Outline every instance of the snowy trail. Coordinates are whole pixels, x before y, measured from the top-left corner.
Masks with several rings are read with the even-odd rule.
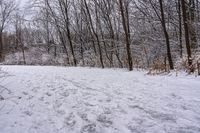
[[[136,72],[138,71],[129,72],[122,70],[105,69],[75,68],[27,66],[2,66],[2,70],[8,73],[9,75],[0,79],[0,94],[5,99],[0,101],[0,133],[158,133],[200,133],[200,79],[193,76],[151,76],[145,75],[145,72]],[[1,87],[2,85],[12,92],[10,93]]]

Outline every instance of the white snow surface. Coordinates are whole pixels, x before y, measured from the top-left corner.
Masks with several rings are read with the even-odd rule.
[[[200,133],[200,77],[189,76],[182,73],[176,77],[175,74],[161,76],[152,76],[148,75],[143,71],[136,71],[131,72],[121,69],[110,69],[84,68],[41,66],[1,66],[3,71],[0,75],[0,133]]]

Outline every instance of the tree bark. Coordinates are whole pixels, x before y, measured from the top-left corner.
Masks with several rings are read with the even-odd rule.
[[[124,5],[122,1],[123,0],[119,0],[119,4],[122,20],[123,28],[125,33],[126,45],[127,59],[128,63],[128,67],[129,71],[132,71],[133,69],[132,59],[130,47],[130,34],[128,26],[129,26],[128,22],[129,18],[125,18],[125,10]],[[128,17],[128,13],[127,11],[126,17]]]
[[[87,13],[88,13],[89,21],[92,31],[96,39],[99,53],[99,56],[101,67],[104,68],[103,57],[102,56],[102,52],[99,39],[98,35],[95,31],[92,21],[91,15],[87,4],[86,0],[84,0],[85,5]]]
[[[182,37],[182,18],[181,5],[181,0],[178,0],[178,7],[179,21],[179,40],[180,52],[180,56],[182,59],[183,55],[183,50]]]
[[[189,26],[189,31],[191,43],[191,48],[192,50],[196,50],[198,46],[196,33],[195,24],[195,9],[196,11],[195,6],[195,1],[193,0],[189,0],[189,13],[190,15],[189,20],[190,20],[189,23],[190,21]]]
[[[170,69],[172,69],[173,71],[174,67],[171,54],[170,44],[169,37],[166,27],[165,18],[163,6],[163,1],[161,0],[159,0],[161,15],[161,20],[162,26],[166,41],[167,51],[167,55],[169,63]]]
[[[2,38],[3,34],[1,31],[0,36],[0,61],[1,63],[4,59],[3,58],[3,36]]]
[[[192,62],[191,55],[192,57],[190,44],[189,37],[189,33],[188,22],[188,18],[186,10],[187,9],[186,6],[185,0],[181,0],[182,8],[182,13],[184,25],[185,35],[186,46],[187,52],[188,65],[191,66],[192,64]]]

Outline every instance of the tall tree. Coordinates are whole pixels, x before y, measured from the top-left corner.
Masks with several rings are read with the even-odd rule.
[[[71,34],[70,27],[69,12],[69,7],[70,1],[68,0],[58,0],[59,2],[59,6],[60,4],[61,11],[63,15],[65,23],[66,32],[69,44],[71,53],[72,55],[73,61],[73,65],[76,66],[77,66],[77,63],[74,51],[74,47],[73,46]]]
[[[132,71],[133,69],[132,58],[131,54],[130,41],[130,33],[129,24],[128,9],[128,5],[127,1],[125,1],[119,0],[119,7],[121,14],[122,22],[125,35],[126,45],[127,58],[128,66],[129,71]]]
[[[179,40],[180,52],[180,56],[182,59],[183,55],[183,46],[182,41],[183,43],[182,38],[182,17],[181,4],[181,0],[177,0],[178,2],[177,3],[178,9],[179,23]]]
[[[163,30],[165,37],[167,49],[167,55],[169,63],[170,69],[174,69],[173,61],[172,60],[171,51],[169,37],[166,26],[165,18],[163,6],[163,0],[159,0],[161,15],[161,21]]]
[[[88,14],[88,18],[90,19],[88,19],[90,26],[91,30],[94,35],[96,39],[99,53],[99,57],[100,63],[102,68],[104,68],[103,58],[101,44],[100,46],[100,42],[98,34],[95,30],[94,25],[93,23],[91,14],[87,3],[86,0],[84,0],[84,2],[87,14]]]
[[[181,0],[182,8],[182,13],[184,26],[185,34],[186,47],[187,51],[187,55],[188,65],[191,66],[192,66],[192,59],[191,58],[192,56],[190,42],[189,33],[188,18],[187,12],[186,1],[185,0]],[[191,71],[193,71],[192,68]]]
[[[188,21],[189,25],[189,31],[191,43],[191,49],[195,51],[197,49],[198,45],[197,37],[195,26],[196,12],[195,13],[196,8],[195,4],[195,0],[189,0],[188,6],[190,6],[186,9],[190,9],[187,11],[189,12],[189,16],[187,17],[189,17]]]
[[[14,10],[16,7],[15,1],[11,0],[0,0],[0,61],[1,63],[4,59],[3,50],[3,32],[7,23],[9,22],[11,14]]]

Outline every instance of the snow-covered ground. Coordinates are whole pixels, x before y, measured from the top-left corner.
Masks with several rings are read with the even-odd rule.
[[[0,74],[0,133],[200,133],[200,78],[193,76],[186,76],[183,74],[177,77],[173,75],[159,76],[153,76],[145,75],[145,72],[136,72],[138,71],[129,72],[125,70],[112,69],[78,68],[50,67],[38,66],[2,66],[3,73]]]

